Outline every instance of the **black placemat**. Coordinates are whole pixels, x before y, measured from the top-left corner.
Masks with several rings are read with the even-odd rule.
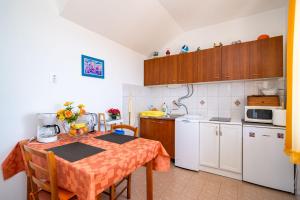
[[[55,155],[60,157],[70,162],[74,162],[93,155],[102,152],[106,150],[96,147],[84,144],[79,142],[74,142],[76,143],[72,143],[56,147],[48,149],[46,150],[54,152]]]
[[[107,134],[95,137],[97,139],[98,139],[106,141],[115,143],[120,144],[122,144],[136,139],[137,137],[125,135],[115,134],[117,133],[110,133],[112,134]]]

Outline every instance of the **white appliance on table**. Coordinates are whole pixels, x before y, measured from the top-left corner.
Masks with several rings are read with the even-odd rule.
[[[267,126],[259,125],[248,125],[245,123],[243,129],[243,180],[249,182],[268,187],[280,190],[289,192],[294,193],[294,165],[289,162],[289,158],[284,152],[285,132],[285,128],[281,128],[275,127],[271,125]]]
[[[59,128],[57,119],[55,113],[38,113],[37,116],[37,141],[43,143],[48,143],[57,141],[58,137],[57,136],[58,133],[60,133],[60,128]]]
[[[199,166],[200,134],[200,119],[201,117],[197,115],[186,115],[175,119],[175,166],[185,168],[190,170],[199,171]]]

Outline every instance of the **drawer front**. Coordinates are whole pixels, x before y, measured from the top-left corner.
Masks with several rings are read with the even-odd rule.
[[[247,99],[247,105],[250,106],[280,106],[280,101],[279,96],[248,96]]]

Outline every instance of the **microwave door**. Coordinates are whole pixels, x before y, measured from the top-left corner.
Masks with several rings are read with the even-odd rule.
[[[272,110],[266,109],[248,109],[246,112],[247,121],[257,122],[266,123],[272,123],[273,114]]]

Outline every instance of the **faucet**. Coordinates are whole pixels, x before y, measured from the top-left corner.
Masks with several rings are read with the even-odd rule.
[[[187,106],[184,104],[180,102],[184,99],[186,99],[192,96],[194,92],[193,86],[191,83],[191,90],[190,92],[189,84],[186,85],[187,89],[187,94],[177,99],[179,100],[175,101],[177,100],[173,100],[173,104],[174,104],[178,107],[184,107],[184,108],[186,112],[187,115],[189,113],[188,110]]]

